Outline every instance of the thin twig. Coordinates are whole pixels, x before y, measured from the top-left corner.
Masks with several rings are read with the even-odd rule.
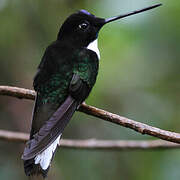
[[[60,146],[66,148],[82,149],[99,150],[141,150],[160,149],[169,149],[167,148],[173,149],[180,148],[180,144],[169,142],[162,140],[152,140],[146,141],[120,140],[99,140],[93,139],[79,140],[61,139],[60,142]],[[26,133],[12,132],[13,131],[0,130],[0,140],[8,141],[13,142],[24,143],[28,140],[29,136],[30,135]]]
[[[23,88],[14,87],[8,86],[0,86],[0,95],[5,95],[14,97],[22,99],[28,99],[33,100],[35,99],[35,95],[36,95],[35,91]]]
[[[110,122],[132,129],[142,134],[145,134],[156,137],[160,139],[177,143],[180,143],[180,134],[178,133],[168,131],[164,130],[141,123],[112,113],[108,112],[104,110],[99,109],[95,107],[84,104],[82,104],[79,109],[79,111],[83,112],[89,115],[91,115]],[[35,93],[34,91],[22,88],[13,87],[7,86],[0,86],[0,95],[6,95],[20,98],[31,99],[35,99]]]

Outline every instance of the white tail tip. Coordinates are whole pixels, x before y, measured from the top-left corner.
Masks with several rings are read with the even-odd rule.
[[[49,167],[54,153],[59,143],[61,135],[59,135],[57,139],[46,149],[41,153],[37,155],[34,159],[35,160],[35,164],[40,164],[41,168],[44,170],[45,170]]]

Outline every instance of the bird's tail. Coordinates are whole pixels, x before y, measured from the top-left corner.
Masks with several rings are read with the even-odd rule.
[[[54,156],[56,150],[58,146],[61,135],[50,145],[50,146],[41,153],[40,153],[33,158],[32,159],[24,160],[24,166],[25,174],[28,176],[37,176],[42,175],[43,178],[46,178],[47,176],[48,171],[50,167],[51,162]]]
[[[25,172],[27,176],[40,175],[41,175],[45,178],[46,177],[52,160],[60,140],[61,135],[64,129],[68,123],[77,107],[78,107],[79,103],[70,96],[65,100],[65,101],[57,110],[39,131],[33,138],[28,141],[23,154],[22,158],[24,161],[24,166]]]
[[[28,176],[39,176],[41,174],[43,178],[47,177],[47,175],[49,168],[45,170],[43,170],[39,164],[35,164],[35,160],[32,158],[33,159],[25,160],[24,162],[24,166],[25,174]]]

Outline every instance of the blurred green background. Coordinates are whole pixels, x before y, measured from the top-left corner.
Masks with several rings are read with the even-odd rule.
[[[180,85],[179,81],[180,77],[180,1],[176,0],[172,1],[164,0],[160,0],[163,4],[160,8],[137,15],[129,17],[117,22],[106,25],[101,31],[99,35],[99,48],[101,53],[100,68],[97,82],[90,96],[86,102],[97,107],[119,114],[150,125],[173,131],[180,132]],[[132,0],[49,0],[0,0],[0,85],[8,85],[28,88],[32,89],[32,80],[45,49],[51,42],[55,40],[60,26],[68,15],[79,9],[85,9],[100,17],[109,17],[145,7],[160,2],[160,1]],[[180,150],[142,151],[100,151],[72,150],[61,148],[56,154],[48,179],[75,180],[99,180],[103,179],[112,180],[150,180],[154,179],[163,180],[180,180]],[[63,138],[82,139],[90,138],[107,139],[130,139],[134,140],[147,139],[153,139],[152,137],[144,136],[133,131],[77,112],[68,126],[64,131]],[[28,100],[19,100],[15,98],[0,96],[0,129],[25,132],[29,132],[33,102]],[[0,179],[17,180],[22,179],[27,179],[24,174],[21,158],[24,146],[24,144],[5,142],[0,141]]]

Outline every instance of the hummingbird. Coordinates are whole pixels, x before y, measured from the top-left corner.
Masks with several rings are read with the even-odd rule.
[[[80,10],[70,15],[64,22],[60,28],[56,41],[55,41],[47,47],[40,63],[33,82],[33,86],[37,94],[36,95],[32,118],[32,122],[30,134],[30,138],[26,144],[22,158],[24,162],[24,169],[27,176],[41,175],[44,179],[46,177],[56,150],[58,146],[65,127],[66,127],[74,113],[85,99],[88,97],[96,81],[97,74],[98,74],[100,54],[97,42],[98,34],[101,28],[105,25],[116,20],[135,14],[143,12],[160,6],[162,4],[159,4],[125,14],[106,19],[97,17],[85,10]]]

